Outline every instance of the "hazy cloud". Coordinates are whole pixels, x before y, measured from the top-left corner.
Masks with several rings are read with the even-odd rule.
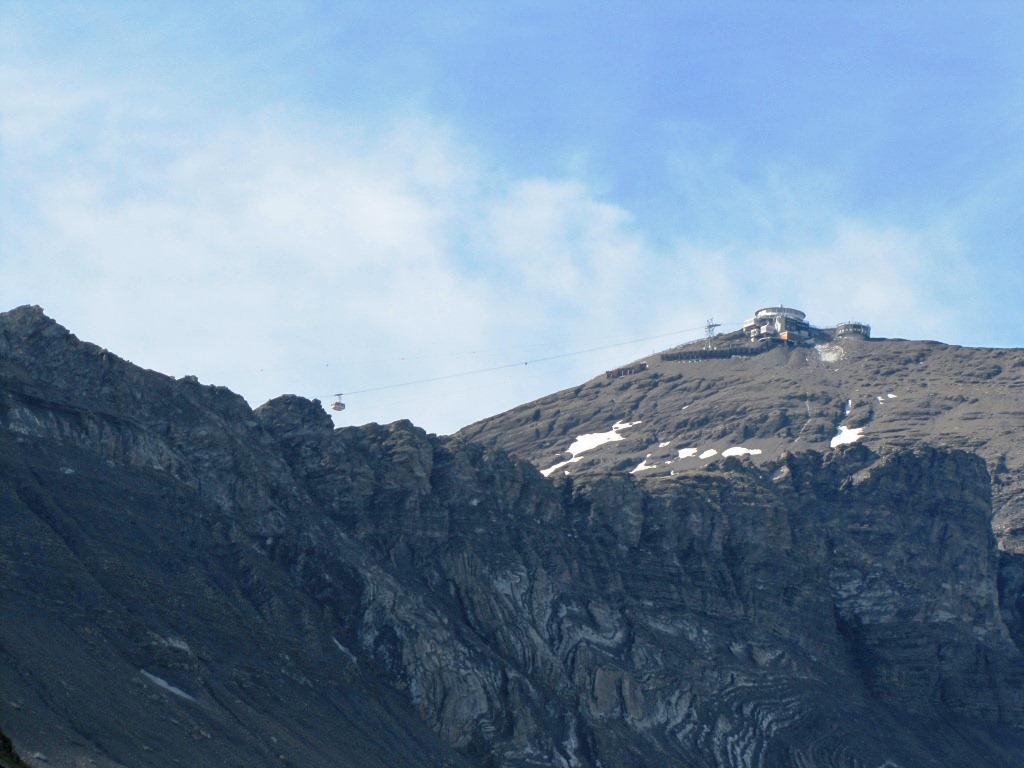
[[[1,116],[2,308],[36,302],[76,333],[144,366],[230,386],[255,405],[284,391],[324,398],[337,391],[352,392],[345,421],[411,419],[443,432],[700,334],[708,315],[724,323],[742,323],[757,307],[782,302],[805,309],[813,322],[824,324],[854,318],[870,323],[879,334],[961,341],[989,275],[974,264],[956,211],[899,216],[850,204],[839,170],[778,155],[753,163],[750,149],[708,122],[680,120],[664,129],[672,140],[643,148],[659,198],[616,195],[616,183],[602,181],[599,151],[567,170],[519,168],[472,130],[472,121],[414,98],[378,110],[379,94],[365,102],[311,104],[253,95],[211,111],[212,93],[190,68],[175,77],[43,64],[22,50],[0,68]],[[221,88],[227,72],[243,78],[239,61],[218,70]],[[964,205],[978,227],[978,205]],[[618,345],[675,331],[675,336]],[[412,388],[392,385],[433,379]]]

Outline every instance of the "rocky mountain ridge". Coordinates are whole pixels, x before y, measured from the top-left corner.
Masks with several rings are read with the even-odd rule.
[[[529,462],[461,435],[442,439],[402,422],[336,430],[318,402],[285,395],[253,411],[229,391],[138,369],[95,346],[80,342],[35,307],[0,314],[0,726],[33,765],[64,766],[601,766],[1013,766],[1024,757],[1024,557],[995,547],[989,462],[952,448],[873,446],[867,441],[826,449],[702,462],[677,475],[588,468],[545,478]],[[581,434],[609,413],[568,428]]]
[[[468,426],[458,433],[461,437],[505,448],[544,470],[570,474],[591,471],[631,472],[641,481],[681,474],[731,455],[744,456],[755,463],[776,459],[783,451],[828,451],[841,442],[858,441],[878,451],[927,444],[971,451],[985,458],[992,478],[995,511],[993,525],[1003,549],[1024,552],[1024,350],[967,348],[931,342],[851,336],[798,345],[752,342],[742,331],[714,337],[711,351],[700,341],[647,357],[573,387]],[[576,439],[585,437],[582,453]]]

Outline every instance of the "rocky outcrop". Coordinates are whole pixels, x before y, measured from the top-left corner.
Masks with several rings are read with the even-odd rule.
[[[405,660],[389,672],[412,689],[438,692],[421,704],[421,715],[471,745],[473,727],[488,732],[509,764],[632,764],[642,757],[701,765],[766,765],[955,764],[959,754],[966,765],[983,753],[995,764],[1013,764],[1019,753],[1018,729],[1024,724],[1018,654],[999,615],[996,552],[988,521],[988,493],[984,463],[971,455],[928,450],[879,458],[856,446],[827,458],[804,454],[762,471],[739,463],[648,496],[630,478],[599,476],[560,488],[565,510],[550,507],[517,470],[505,475],[520,508],[509,511],[507,499],[484,496],[488,485],[461,470],[451,482],[449,446],[427,450],[427,438],[401,430],[382,441],[395,449],[372,460],[430,481],[415,501],[384,506],[406,511],[385,526],[405,534],[383,543],[375,526],[353,531],[420,587],[428,604],[448,606],[443,642],[424,641],[396,606],[387,613],[398,650],[391,648],[387,658]],[[438,488],[458,487],[462,505],[484,507],[468,520],[435,521],[415,536]],[[440,669],[464,668],[462,681],[473,680],[472,707],[452,717],[437,702],[469,696],[421,661],[441,657]],[[1002,740],[947,731],[948,719],[1004,726]],[[574,713],[552,724],[552,702],[557,713]]]
[[[0,730],[0,765],[4,768],[26,768],[25,764],[14,750],[11,740]]]
[[[788,452],[766,463],[731,457],[681,474],[642,478],[620,471],[575,472],[548,481],[531,464],[470,440],[432,436],[406,422],[335,430],[320,404],[290,395],[253,410],[227,391],[142,371],[75,339],[35,309],[23,309],[0,320],[0,725],[26,755],[45,754],[48,765],[461,766],[1014,766],[1024,760],[1024,682],[1021,652],[1024,569],[1017,556],[997,550],[990,523],[991,492],[985,460],[967,452],[929,447],[877,451],[858,443],[823,452]]]

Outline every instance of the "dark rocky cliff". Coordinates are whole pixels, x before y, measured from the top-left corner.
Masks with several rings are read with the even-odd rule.
[[[550,480],[497,447],[428,435],[407,423],[336,430],[318,403],[287,395],[252,411],[231,392],[138,369],[67,333],[35,308],[0,315],[0,726],[32,763],[58,766],[665,766],[1015,766],[1024,762],[1024,676],[1021,664],[1023,567],[1014,554],[998,552],[991,526],[991,488],[985,460],[964,451],[923,446],[879,451],[859,443],[823,452],[786,453],[762,464],[734,457],[677,475],[647,477],[596,469]]]
[[[4,768],[25,768],[25,764],[20,758],[14,749],[11,740],[0,730],[0,765]]]

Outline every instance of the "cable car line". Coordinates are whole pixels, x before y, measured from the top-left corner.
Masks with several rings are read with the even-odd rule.
[[[450,397],[455,394],[475,391],[493,386],[493,384],[485,382],[452,389],[445,389],[441,391],[435,391],[430,394],[406,396],[399,395],[397,399],[382,401],[374,401],[372,405],[356,405],[354,413],[364,413],[374,408],[388,407],[429,400],[435,400]],[[553,370],[548,370],[547,374],[574,370],[571,365]],[[544,374],[538,374],[537,376],[529,377],[527,381],[543,378]],[[342,410],[346,410],[347,406],[342,402]]]
[[[523,361],[433,377],[351,391],[343,394],[347,396],[375,392],[440,381],[471,375],[502,370],[584,354],[666,337],[703,329],[703,326],[695,327],[617,343]],[[335,410],[341,410],[345,407],[341,400],[341,395],[338,394],[333,406]]]

